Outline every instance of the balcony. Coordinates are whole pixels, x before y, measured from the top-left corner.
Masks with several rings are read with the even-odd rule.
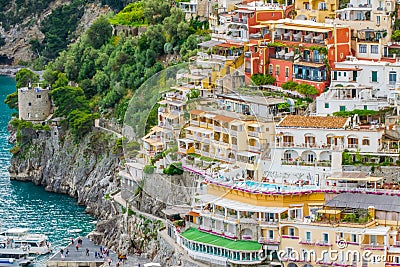
[[[294,236],[286,235],[282,235],[281,238],[286,239],[299,239],[299,236]]]
[[[318,63],[324,63],[324,59],[320,58],[316,58],[308,57],[309,58],[304,58],[300,59],[301,62],[305,62]]]
[[[270,58],[283,60],[288,61],[293,61],[294,57],[295,56],[284,54],[285,55],[273,54],[269,56],[271,57]]]
[[[317,77],[309,75],[295,74],[295,78],[298,79],[313,81],[320,82],[324,82],[325,80],[321,77]]]
[[[362,250],[385,250],[385,246],[382,244],[362,244],[361,247]]]
[[[312,246],[315,245],[316,242],[312,240],[301,240],[300,238],[299,243],[299,244],[304,245],[308,245]]]
[[[359,145],[357,144],[348,144],[348,148],[355,148],[355,149],[359,148]]]
[[[317,246],[331,247],[332,245],[332,244],[326,241],[318,241],[314,244]]]
[[[272,239],[265,237],[261,237],[258,239],[258,243],[269,245],[278,245],[280,244],[280,240],[278,239]]]
[[[234,23],[247,24],[247,18],[234,18],[236,17],[232,18],[232,23]]]
[[[248,133],[248,136],[257,137],[258,138],[260,134],[259,132],[251,131],[246,132]]]

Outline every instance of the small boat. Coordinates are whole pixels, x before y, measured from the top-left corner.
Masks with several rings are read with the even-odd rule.
[[[27,266],[32,263],[33,259],[29,257],[29,254],[28,247],[10,248],[7,247],[7,240],[6,238],[2,238],[1,240],[0,238],[0,267],[6,267],[10,266],[15,267]]]
[[[71,229],[66,231],[69,233],[78,233],[82,232],[82,229]]]
[[[44,234],[40,234],[30,233],[30,229],[26,228],[12,228],[0,233],[0,237],[3,237],[6,242],[5,244],[6,248],[22,248],[26,247],[29,254],[42,255],[46,254],[51,252],[51,245],[48,241],[48,237]],[[0,242],[0,246],[3,245],[4,247],[4,243]]]

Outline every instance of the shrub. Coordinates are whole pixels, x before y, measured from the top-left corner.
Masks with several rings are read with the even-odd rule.
[[[272,75],[268,74],[265,75],[261,74],[254,74],[256,75],[252,75],[251,78],[252,82],[256,85],[262,85],[273,84],[277,81],[276,80]]]
[[[182,164],[181,162],[173,162],[169,167],[164,169],[163,172],[164,174],[171,175],[181,175],[183,173]]]
[[[144,173],[147,174],[152,174],[154,173],[155,167],[152,165],[146,165],[143,170]]]

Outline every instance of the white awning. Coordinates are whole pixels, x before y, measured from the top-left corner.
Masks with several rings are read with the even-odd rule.
[[[235,12],[247,14],[250,14],[256,12],[253,10],[249,10],[237,9],[239,10],[235,10]]]
[[[313,32],[326,33],[332,31],[331,29],[314,28],[310,27],[303,26],[287,25],[277,25],[276,28],[277,29],[297,30],[304,31]]]
[[[231,200],[224,198],[208,194],[204,194],[206,195],[200,195],[195,197],[197,198],[204,202],[204,204],[212,203],[219,206],[239,211],[259,212],[274,213],[280,213],[284,212],[288,210],[287,208],[274,207],[270,207],[258,206],[245,203]]]
[[[189,143],[194,143],[194,141],[190,139],[182,138],[177,140],[180,142]]]
[[[237,155],[243,156],[247,157],[258,156],[259,154],[247,151],[240,151],[242,152],[238,152]]]
[[[205,134],[207,134],[208,135],[213,133],[213,130],[203,128],[194,126],[188,126],[190,127],[186,127],[185,129],[190,131],[199,132]]]
[[[365,229],[365,230],[364,234],[369,235],[385,235],[389,232],[390,228],[391,227],[373,227],[375,228],[371,228]]]

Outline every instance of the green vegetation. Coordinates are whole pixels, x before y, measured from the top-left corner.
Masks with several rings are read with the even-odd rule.
[[[26,87],[30,84],[32,85],[35,83],[39,82],[39,76],[28,69],[22,69],[18,71],[15,78],[17,83],[16,86],[17,88]]]
[[[155,169],[155,166],[151,165],[148,165],[144,166],[143,172],[146,174],[153,174]]]
[[[17,106],[18,100],[18,93],[16,90],[15,92],[8,95],[6,97],[4,101],[5,105],[6,103],[10,109],[16,109],[19,107]]]
[[[295,82],[291,81],[289,81],[287,82],[282,84],[282,88],[285,90],[297,91],[297,92],[306,96],[307,97],[315,96],[319,94],[319,92],[314,86],[306,84],[299,84]]]
[[[141,2],[135,2],[127,5],[124,9],[114,16],[115,17],[110,18],[110,23],[114,25],[138,26],[145,25],[146,23],[144,15],[143,4],[143,2],[139,1]]]
[[[163,173],[169,175],[181,175],[183,173],[182,164],[181,162],[174,162],[168,167],[163,170]]]
[[[256,85],[270,85],[275,83],[276,81],[276,80],[272,75],[268,74],[262,75],[264,74],[256,74],[251,76],[251,81]]]
[[[169,45],[173,48],[167,53],[173,53],[179,59],[179,51],[182,59],[186,58],[195,52],[197,44],[201,40],[197,33],[203,34],[202,29],[205,25],[195,20],[186,22],[184,13],[179,9],[170,7],[167,1],[155,0],[141,2],[136,2],[123,10],[137,10],[142,6],[144,19],[148,24],[146,32],[138,36],[111,36],[111,25],[104,16],[92,25],[84,36],[66,51],[61,52],[59,57],[48,65],[43,76],[48,84],[54,88],[64,86],[70,81],[76,82],[86,98],[84,111],[87,111],[86,105],[90,108],[91,112],[98,112],[107,117],[114,117],[122,124],[128,104],[136,89],[140,87],[144,81],[164,68],[162,63],[157,60],[166,54],[165,47]],[[147,130],[157,123],[156,106],[153,111],[146,125]],[[83,98],[82,93],[78,97]]]
[[[354,109],[356,110],[348,111],[343,111],[335,112],[334,111],[333,116],[342,117],[350,117],[356,114],[361,117],[362,116],[370,116],[377,115],[378,113],[377,111],[371,110],[366,110]]]
[[[50,60],[56,58],[60,52],[67,48],[67,45],[76,38],[75,31],[81,18],[84,13],[85,4],[90,1],[84,0],[73,0],[68,4],[60,6],[53,10],[49,16],[46,16],[44,20],[41,24],[41,30],[45,36],[44,40],[41,42],[37,39],[32,39],[30,43],[32,51]],[[36,7],[36,0],[34,5]]]
[[[286,47],[286,44],[284,44],[280,42],[270,42],[266,45],[269,47]]]

